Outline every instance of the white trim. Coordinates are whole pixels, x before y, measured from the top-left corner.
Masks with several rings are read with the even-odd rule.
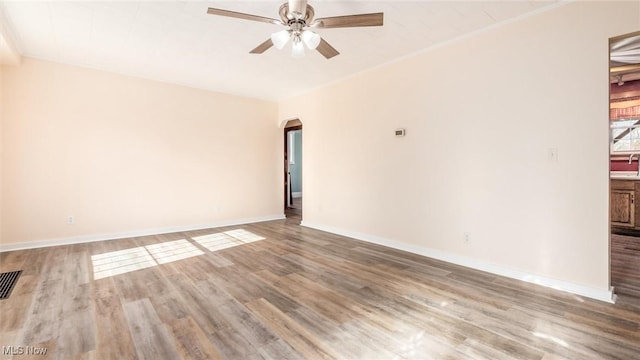
[[[64,238],[43,240],[30,242],[9,244],[0,244],[0,252],[30,249],[55,246],[94,242],[127,238],[178,232],[199,230],[227,226],[241,225],[245,224],[285,219],[285,214],[274,215],[252,218],[232,220],[218,222],[206,224],[142,230],[119,233],[80,236],[71,238]]]
[[[292,192],[292,197],[295,198],[301,198],[302,196],[302,192]]]
[[[302,221],[301,225],[307,227],[336,234],[409,252],[486,272],[547,287],[566,292],[610,303],[615,303],[615,299],[612,287],[608,290],[600,289],[533,274],[492,263],[463,256],[438,250],[404,243],[375,236],[350,231],[329,226]]]

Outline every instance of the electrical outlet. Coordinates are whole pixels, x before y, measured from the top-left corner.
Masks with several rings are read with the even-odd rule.
[[[74,216],[68,216],[67,219],[67,224],[69,225],[73,225],[75,221],[75,220]]]
[[[465,243],[468,243],[470,240],[470,234],[469,232],[465,232],[464,235],[464,239]]]

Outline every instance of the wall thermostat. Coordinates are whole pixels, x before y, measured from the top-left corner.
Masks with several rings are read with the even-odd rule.
[[[405,129],[396,129],[395,132],[395,136],[398,137],[404,137],[405,135]]]

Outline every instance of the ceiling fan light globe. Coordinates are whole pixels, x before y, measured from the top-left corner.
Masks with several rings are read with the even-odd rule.
[[[300,58],[305,56],[304,46],[302,42],[300,41],[294,41],[292,45],[292,57],[296,58]]]
[[[275,47],[280,50],[281,49],[286,45],[290,38],[290,35],[288,30],[282,30],[271,34],[271,40],[274,46]]]
[[[305,30],[301,35],[301,39],[310,50],[316,49],[320,43],[321,39],[321,38],[318,34],[314,32],[309,30]]]

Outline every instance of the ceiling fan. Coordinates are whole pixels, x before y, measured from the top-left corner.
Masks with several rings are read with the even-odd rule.
[[[207,14],[216,15],[268,23],[284,26],[285,29],[271,34],[271,37],[249,52],[253,54],[261,54],[273,46],[281,50],[291,39],[292,43],[292,57],[302,57],[305,53],[304,48],[305,44],[309,49],[315,49],[327,59],[332,58],[340,53],[310,28],[339,28],[373,26],[383,26],[383,13],[374,13],[339,16],[314,19],[314,8],[307,4],[307,0],[290,0],[280,6],[279,11],[280,20],[266,17],[208,7]]]

